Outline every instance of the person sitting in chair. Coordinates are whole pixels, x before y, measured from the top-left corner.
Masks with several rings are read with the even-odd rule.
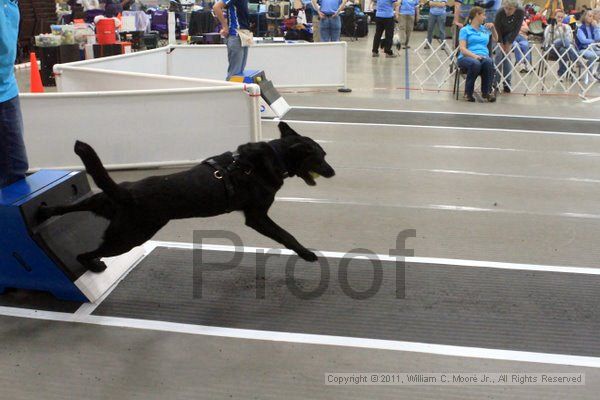
[[[494,62],[490,57],[489,44],[491,36],[496,42],[498,37],[493,23],[485,23],[485,12],[483,8],[479,7],[473,7],[470,12],[469,17],[469,23],[462,28],[459,33],[459,47],[458,66],[462,69],[466,70],[465,96],[468,102],[476,102],[473,95],[475,82],[478,76],[481,76],[481,89],[483,98],[490,102],[496,102],[495,96],[491,91],[494,74]]]
[[[594,20],[592,11],[587,11],[582,17],[582,24],[577,30],[577,45],[579,53],[587,60],[588,65],[593,66],[600,58],[600,25]],[[592,66],[591,70],[594,74],[594,69]]]
[[[553,46],[554,46],[554,50],[559,60],[559,66],[558,71],[559,79],[562,80],[564,75],[567,71],[567,66],[566,61],[574,61],[579,57],[572,45],[573,43],[573,33],[570,26],[562,22],[564,19],[564,12],[561,10],[557,10],[555,14],[557,20],[557,24],[551,24],[547,26],[544,32],[544,37],[543,48],[546,50]]]

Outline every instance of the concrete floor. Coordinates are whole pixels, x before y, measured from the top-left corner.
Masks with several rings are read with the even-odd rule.
[[[587,267],[598,267],[596,235],[600,220],[596,199],[600,196],[600,137],[517,132],[423,129],[389,126],[356,126],[313,124],[294,124],[301,133],[320,140],[338,174],[333,180],[320,179],[316,188],[307,187],[299,178],[287,181],[270,215],[308,247],[341,252],[360,247],[387,254],[400,230],[415,228],[418,236],[408,242],[417,256]],[[3,398],[18,399],[110,398],[177,399],[405,399],[548,399],[595,399],[600,388],[599,369],[404,352],[225,338],[14,318],[0,316],[0,379]],[[444,111],[598,118],[598,106],[565,96],[501,96],[497,104],[471,104],[452,100],[450,93],[410,91],[410,101],[402,88],[404,59],[370,58],[370,38],[349,44],[348,65],[350,95],[328,90],[286,92],[285,97],[291,105]],[[485,387],[399,386],[333,387],[324,385],[324,372],[585,372],[586,386],[507,386]],[[274,247],[278,245],[245,227],[241,215],[232,214],[204,220],[196,219],[170,222],[154,239],[191,242],[194,229],[228,229],[240,235],[245,245]],[[119,181],[172,172],[166,169],[114,172],[113,176]],[[274,122],[263,122],[264,136],[271,139],[277,134]]]

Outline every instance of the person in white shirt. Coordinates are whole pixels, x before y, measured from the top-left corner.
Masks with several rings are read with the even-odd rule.
[[[562,79],[567,70],[567,65],[565,61],[574,61],[579,57],[573,45],[573,33],[570,26],[562,22],[565,16],[564,11],[559,9],[555,11],[556,20],[556,24],[549,24],[544,31],[544,40],[543,45],[544,49],[549,49],[552,45],[559,57],[559,63],[558,76]]]

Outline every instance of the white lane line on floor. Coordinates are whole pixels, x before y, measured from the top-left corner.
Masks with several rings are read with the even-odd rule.
[[[403,113],[417,113],[434,114],[457,115],[477,116],[494,117],[523,118],[549,120],[574,121],[583,121],[600,122],[600,119],[590,118],[570,118],[547,116],[516,115],[485,113],[452,112],[446,111],[414,110],[401,110],[387,109],[365,108],[354,108],[332,107],[300,106],[292,106],[291,109],[329,110],[342,111],[365,111],[380,112]],[[600,99],[595,99],[592,101],[599,101]],[[587,102],[593,102],[588,100]]]
[[[341,170],[366,171],[392,171],[397,173],[398,171],[421,172],[435,174],[441,174],[460,175],[486,177],[513,178],[518,179],[541,180],[563,182],[587,183],[596,184],[600,183],[600,179],[583,178],[575,177],[557,177],[534,175],[506,174],[498,173],[492,173],[475,171],[463,170],[435,169],[417,168],[394,167],[386,166],[354,166],[336,165],[336,171]]]
[[[483,131],[488,132],[515,132],[531,134],[545,134],[552,135],[575,136],[595,137],[600,139],[600,134],[594,133],[566,132],[518,129],[496,128],[461,127],[453,126],[420,125],[402,124],[363,123],[351,122],[338,122],[316,121],[308,121],[284,119],[288,123],[306,124],[327,125],[365,126],[392,127],[426,128],[433,129],[456,130],[475,131],[479,132]],[[263,120],[263,122],[279,122],[275,121]]]
[[[596,152],[581,152],[558,150],[540,150],[512,148],[492,147],[472,146],[450,145],[409,145],[409,147],[430,148],[435,148],[453,150],[465,150],[488,151],[513,152],[533,153],[537,153],[545,155],[551,154],[579,156],[600,157],[600,153]]]
[[[486,268],[538,272],[549,272],[579,274],[596,275],[600,275],[600,268],[595,268],[571,266],[545,265],[474,260],[455,259],[427,257],[406,257],[392,256],[385,254],[372,254],[364,255],[353,253],[348,253],[328,251],[317,251],[321,257],[341,259],[339,258],[354,257],[375,258],[382,261],[399,262],[403,261],[407,264],[434,265],[459,266],[479,268]],[[262,253],[269,252],[275,255],[277,251],[282,255],[294,255],[295,253],[288,249],[277,249],[260,247],[244,246],[237,248],[235,246],[227,245],[197,244],[181,242],[157,241],[149,241],[146,245],[148,249],[154,249],[159,247],[189,250],[197,249],[230,252],[237,251],[251,253]]]
[[[562,156],[566,155],[571,156],[600,157],[600,152],[582,152],[558,150],[538,150],[522,148],[490,147],[474,146],[452,145],[422,144],[406,144],[405,147],[424,149],[460,150],[488,151],[497,152],[504,152],[525,153],[538,154],[546,156],[550,154],[554,155],[554,154]],[[355,140],[327,140],[315,139],[315,142],[327,144],[350,144],[348,143],[363,145],[367,143],[372,144],[372,141],[363,141],[359,142]],[[278,139],[275,137],[271,137],[269,138],[263,137],[264,140],[268,141]]]
[[[522,179],[544,180],[553,181],[573,182],[582,183],[593,183],[595,184],[600,183],[600,179],[583,178],[573,177],[552,177],[533,175],[506,174],[496,173],[487,173],[474,171],[460,170],[432,169],[411,169],[411,171],[446,174],[469,175],[473,176],[496,177]]]
[[[600,97],[596,97],[598,98],[589,99],[582,101],[585,103],[589,104],[597,102],[600,102]]]
[[[445,211],[468,212],[506,214],[551,217],[560,217],[584,219],[600,219],[600,214],[582,213],[567,212],[549,213],[533,212],[529,211],[508,209],[495,207],[493,208],[477,207],[461,205],[443,204],[411,205],[401,204],[365,202],[315,198],[292,197],[276,197],[275,201],[282,202],[317,204],[346,205],[352,206],[373,207],[399,208],[408,209]]]
[[[79,323],[101,326],[129,328],[174,333],[278,342],[358,348],[422,353],[446,356],[463,357],[520,362],[527,362],[585,367],[600,368],[600,358],[582,356],[483,348],[412,342],[336,336],[268,331],[218,327],[126,318],[71,314],[6,307],[0,307],[0,315],[49,321]]]

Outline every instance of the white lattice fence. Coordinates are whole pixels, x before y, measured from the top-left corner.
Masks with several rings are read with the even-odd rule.
[[[527,66],[527,71],[519,72],[520,67],[515,67],[515,53],[521,51],[514,46],[507,54],[497,43],[494,49],[495,54],[501,54],[495,66],[500,86],[508,86],[513,92],[532,93],[568,93],[577,94],[584,98],[600,95],[600,86],[598,79],[598,61],[590,63],[573,48],[569,51],[560,51],[553,46],[545,49],[538,45],[532,45],[522,57],[522,66]],[[413,51],[419,61],[412,72],[412,76],[421,89],[434,89],[441,90],[452,86],[456,67],[458,48],[453,49],[448,41],[434,44],[430,47],[425,41]],[[510,81],[500,73],[500,64],[508,58],[513,66],[510,76]],[[558,71],[561,60],[566,64],[565,72],[559,75]],[[532,62],[526,61],[530,57]]]

